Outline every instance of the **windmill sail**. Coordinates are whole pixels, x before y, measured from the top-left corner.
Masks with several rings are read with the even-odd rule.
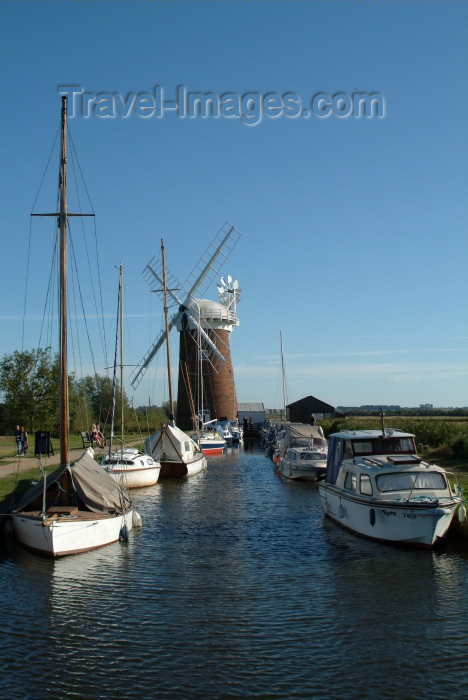
[[[218,274],[221,267],[235,246],[241,235],[239,231],[227,221],[221,228],[187,278],[184,284],[180,284],[175,276],[166,269],[166,287],[168,296],[172,302],[170,307],[176,310],[169,323],[170,330],[178,323],[182,323],[195,340],[199,324],[198,319],[193,314],[196,304],[193,300],[195,296],[202,297],[214,279]],[[206,357],[213,366],[224,362],[229,349],[224,340],[215,343],[202,327],[200,335],[203,340]],[[130,378],[132,386],[136,388],[141,381],[147,368],[165,340],[167,332],[163,329],[141,361],[138,367],[132,374]],[[163,279],[162,260],[153,258],[143,271],[142,275],[154,292],[163,298]],[[222,347],[226,346],[223,354]]]

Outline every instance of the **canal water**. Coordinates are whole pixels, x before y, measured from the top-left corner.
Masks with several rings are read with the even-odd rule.
[[[248,445],[208,459],[208,470],[186,480],[164,480],[152,488],[132,493],[144,527],[132,533],[130,541],[54,562],[28,553],[11,541],[0,553],[1,611],[0,698],[171,698],[175,699],[272,698],[466,698],[468,694],[468,552],[465,545],[451,542],[438,551],[420,551],[388,546],[358,538],[323,518],[317,488],[311,483],[287,482],[278,476],[258,445]]]

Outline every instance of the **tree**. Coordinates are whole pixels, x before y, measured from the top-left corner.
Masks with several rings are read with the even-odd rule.
[[[4,402],[7,406],[16,423],[23,425],[31,432],[37,429],[50,429],[58,424],[58,414],[59,408],[57,398],[59,394],[59,360],[58,355],[52,355],[50,348],[31,351],[15,352],[9,355],[5,355],[0,362],[0,388],[4,396]]]

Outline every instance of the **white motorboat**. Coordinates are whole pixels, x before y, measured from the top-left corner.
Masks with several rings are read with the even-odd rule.
[[[230,421],[230,427],[232,438],[232,443],[238,444],[243,441],[243,429],[240,425],[238,419]]]
[[[279,431],[277,432],[275,441],[273,447],[273,452],[272,459],[275,465],[279,465],[280,454],[285,435],[285,428],[281,427]]]
[[[204,455],[211,455],[222,454],[226,448],[226,443],[225,439],[221,437],[214,424],[218,421],[215,419],[203,423],[202,428],[198,434],[193,436],[193,438],[200,446]]]
[[[67,328],[67,236],[69,225],[69,216],[67,198],[67,96],[62,98],[61,125],[61,147],[59,177],[59,212],[50,215],[58,220],[60,239],[60,304],[59,327],[60,383],[59,405],[60,411],[60,466],[46,478],[43,471],[43,480],[29,490],[20,500],[12,512],[12,519],[15,535],[20,544],[40,554],[55,557],[83,552],[104,546],[120,539],[127,539],[132,526],[141,522],[126,491],[96,463],[92,448],[88,448],[74,464],[69,464]]]
[[[438,466],[425,462],[417,455],[414,435],[382,426],[382,430],[343,431],[329,435],[328,459],[325,479],[318,484],[324,514],[342,526],[354,532],[376,540],[430,548],[440,539],[446,536],[456,510],[463,499],[454,477]]]
[[[207,462],[203,452],[191,437],[174,425],[166,424],[158,431],[146,439],[144,444],[146,453],[150,454],[161,465],[160,478],[167,477],[186,477],[194,475],[206,468]]]
[[[216,426],[217,430],[220,435],[225,441],[228,446],[232,444],[233,440],[233,436],[231,430],[231,425],[229,420],[223,420],[217,422]]]
[[[226,441],[222,438],[219,435],[216,431],[211,431],[201,431],[199,439],[199,444],[202,450],[205,455],[212,455],[221,454],[225,451],[226,447]]]
[[[284,437],[279,452],[279,459],[276,469],[283,476],[289,479],[318,481],[325,476],[327,457],[327,443],[321,427],[295,423],[286,424]]]

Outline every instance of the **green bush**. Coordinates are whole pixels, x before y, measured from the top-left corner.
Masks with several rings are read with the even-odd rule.
[[[467,421],[446,420],[438,418],[419,418],[393,417],[385,418],[385,427],[390,428],[396,428],[415,435],[416,445],[422,444],[432,449],[444,446],[449,447],[456,456],[468,456],[468,425]],[[332,433],[343,429],[352,430],[379,429],[382,425],[380,418],[376,417],[353,417],[322,421],[320,422],[327,438]]]

